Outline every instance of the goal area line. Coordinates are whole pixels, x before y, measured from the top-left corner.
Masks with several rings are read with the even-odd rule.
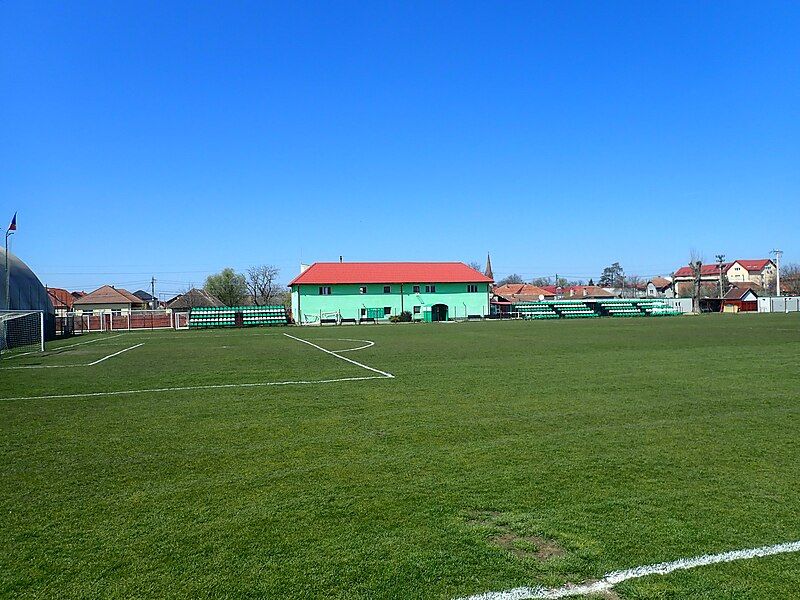
[[[0,367],[0,371],[7,370],[40,369],[65,368],[74,368],[89,367],[97,365],[109,359],[144,345],[144,342],[137,344],[120,350],[89,363],[85,363],[62,365],[16,365],[5,367]],[[91,343],[98,340],[91,340],[93,341],[84,342],[83,344]],[[72,346],[77,346],[82,344],[76,344]],[[64,348],[72,347],[71,345]]]

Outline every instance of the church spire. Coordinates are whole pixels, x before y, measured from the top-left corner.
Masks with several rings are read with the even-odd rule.
[[[484,274],[488,277],[494,280],[490,256],[487,252],[487,257],[486,266]]]

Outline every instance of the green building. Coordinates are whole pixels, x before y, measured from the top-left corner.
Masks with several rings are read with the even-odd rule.
[[[390,263],[372,262],[352,262],[324,263],[318,262],[305,269],[289,284],[292,298],[292,313],[296,323],[304,325],[325,322],[354,322],[386,320],[406,310],[415,321],[442,321],[473,316],[483,317],[489,314],[490,290],[492,279],[461,262]]]

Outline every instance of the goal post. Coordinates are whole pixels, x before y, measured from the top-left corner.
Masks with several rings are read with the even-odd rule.
[[[45,320],[44,311],[0,310],[0,353],[33,352],[45,350]]]

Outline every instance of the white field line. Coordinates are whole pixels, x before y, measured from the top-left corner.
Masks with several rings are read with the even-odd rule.
[[[10,370],[33,369],[39,369],[62,368],[70,368],[85,367],[88,365],[82,364],[75,364],[73,365],[22,365],[6,367],[0,368],[0,371]]]
[[[282,334],[299,341],[303,342],[343,360],[379,374],[372,376],[335,378],[331,379],[248,383],[216,384],[193,386],[180,386],[164,388],[137,389],[103,392],[97,392],[2,398],[0,401],[67,399],[140,394],[148,394],[181,391],[189,391],[219,389],[250,388],[276,386],[322,384],[330,383],[360,381],[379,379],[394,378],[392,374],[378,370],[348,358],[339,356],[335,353],[310,342],[287,334]],[[110,358],[120,353],[142,345],[142,343],[102,359]],[[68,365],[72,366],[90,366],[88,365]],[[369,340],[354,340],[367,342]],[[11,367],[15,368],[26,368],[24,367]]]
[[[250,388],[276,386],[322,384],[330,383],[386,379],[386,376],[373,376],[351,377],[320,380],[271,382],[216,384],[193,386],[183,386],[163,388],[137,389],[129,390],[98,392],[67,394],[1,398],[0,401],[63,399],[141,394],[148,394],[181,391],[187,391],[221,389]]]
[[[55,352],[64,349],[94,343],[99,341],[103,341],[113,339],[121,336],[124,334],[111,335],[113,336],[99,338],[73,344],[65,345],[54,348],[49,352]],[[7,357],[4,357],[4,360],[7,360],[18,357],[37,353],[41,351],[36,350],[22,353]]]
[[[98,364],[104,361],[141,346],[145,344],[143,342],[127,348],[126,348],[112,354],[106,356],[93,362],[87,364],[86,366],[93,366]]]
[[[291,335],[285,332],[283,335],[311,346],[335,357],[360,367],[379,374],[387,378],[394,378],[393,374],[379,370],[356,361],[347,357],[341,356],[335,352],[324,348],[309,341]],[[360,341],[367,341],[365,340],[357,340]]]
[[[524,587],[498,592],[489,592],[461,598],[460,600],[517,600],[540,599],[556,599],[600,593],[609,591],[616,585],[627,580],[636,579],[652,575],[663,575],[679,570],[686,570],[709,565],[789,553],[800,552],[800,541],[796,541],[761,547],[730,551],[717,554],[708,554],[696,557],[679,559],[674,561],[636,567],[630,569],[610,572],[600,581],[579,585],[567,585],[560,588],[532,588]]]
[[[337,354],[339,353],[346,352],[356,351],[364,349],[371,347],[375,345],[375,341],[355,339],[345,338],[335,338],[335,341],[343,341],[360,342],[364,343],[364,345],[353,348],[331,351]],[[324,338],[333,340],[333,338]],[[317,338],[321,340],[323,338]]]

